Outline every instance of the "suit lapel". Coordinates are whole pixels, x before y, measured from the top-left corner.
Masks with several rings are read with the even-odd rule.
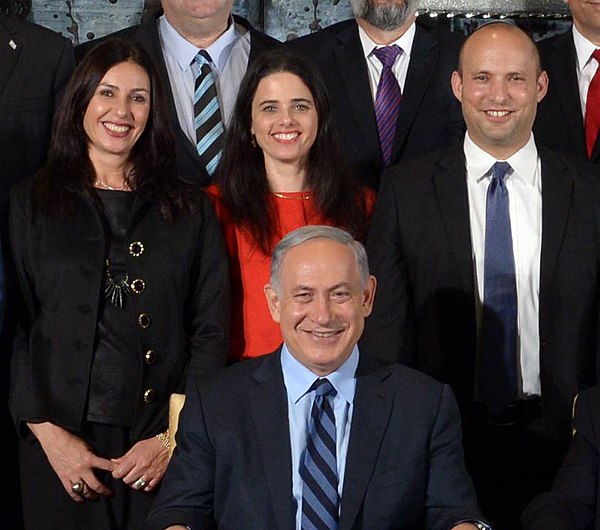
[[[295,509],[292,493],[292,465],[288,414],[286,392],[283,379],[280,361],[280,349],[274,354],[270,355],[260,366],[253,375],[258,385],[250,395],[250,407],[256,430],[256,437],[262,462],[272,507],[279,528],[283,530],[295,527]]]
[[[572,31],[570,30],[558,38],[553,48],[554,59],[548,70],[548,75],[555,88],[557,96],[564,111],[562,114],[565,118],[571,135],[574,139],[576,145],[580,146],[581,154],[587,157],[584,125],[575,64],[576,52],[573,41]]]
[[[396,158],[406,141],[410,130],[420,108],[425,93],[437,62],[439,52],[437,41],[417,24],[411,56],[399,112],[392,156],[392,161]]]
[[[18,37],[18,32],[11,27],[8,17],[0,12],[0,97],[3,95],[8,81],[17,62],[19,56],[24,45]]]
[[[552,272],[557,261],[560,247],[570,211],[573,189],[573,179],[568,173],[568,169],[561,159],[557,158],[549,151],[541,146],[540,150],[542,182],[542,236],[541,259],[541,271],[540,275],[541,281],[552,276]],[[545,292],[544,286],[540,284],[540,292]]]
[[[389,420],[394,400],[395,392],[393,386],[386,383],[392,372],[388,369],[380,370],[373,374],[361,375],[364,364],[369,360],[361,356],[361,361],[358,369],[351,430],[346,460],[345,476],[341,502],[340,530],[348,530],[354,527],[358,515],[372,474],[378,458],[380,449]]]
[[[438,168],[434,175],[435,187],[444,226],[461,275],[465,292],[473,292],[473,266],[470,222],[465,160],[462,143],[447,150],[438,162]]]
[[[370,159],[379,161],[379,165],[383,166],[382,156],[379,142],[372,95],[371,92],[367,66],[364,56],[364,52],[360,42],[357,23],[353,22],[344,27],[338,36],[338,42],[333,51],[341,78],[344,84],[347,98],[350,102],[362,137],[362,144]]]

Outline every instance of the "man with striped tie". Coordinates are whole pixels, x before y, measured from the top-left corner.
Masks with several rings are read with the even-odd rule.
[[[382,368],[358,350],[357,343],[374,300],[376,280],[369,274],[365,249],[346,232],[337,228],[316,225],[303,227],[285,235],[272,254],[271,281],[264,289],[273,319],[280,324],[284,342],[276,352],[231,366],[210,379],[187,389],[185,406],[180,417],[176,448],[145,530],[172,530],[213,528],[287,530],[390,530],[395,529],[472,530],[489,528],[481,516],[463,460],[459,414],[450,388],[420,373],[399,365]]]
[[[169,97],[169,113],[172,118],[177,142],[177,163],[181,176],[205,186],[211,182],[219,160],[224,130],[231,115],[240,84],[249,63],[264,50],[279,45],[278,41],[254,29],[247,20],[232,14],[233,0],[162,0],[162,11],[150,20],[139,25],[124,29],[104,38],[121,37],[139,41],[153,58],[165,86],[170,86],[171,90],[165,91]],[[97,41],[78,45],[76,49],[79,58],[98,42]]]

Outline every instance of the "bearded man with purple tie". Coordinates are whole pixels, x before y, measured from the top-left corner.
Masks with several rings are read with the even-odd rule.
[[[519,514],[535,494],[548,489],[569,443],[572,400],[577,393],[597,380],[600,291],[600,196],[598,177],[538,144],[532,132],[537,106],[547,92],[548,82],[532,38],[514,25],[498,21],[482,26],[468,37],[461,51],[458,70],[452,74],[452,89],[461,103],[467,128],[463,144],[408,163],[391,166],[383,175],[368,240],[369,260],[380,290],[360,346],[386,360],[411,365],[452,386],[462,412],[466,461],[483,511],[495,530],[519,530]]]
[[[365,249],[346,232],[337,228],[316,225],[299,228],[282,238],[272,256],[270,283],[264,289],[272,317],[280,326],[285,343],[273,353],[229,367],[209,380],[188,388],[176,438],[177,445],[145,530],[257,529],[266,530],[466,530],[489,529],[479,511],[470,479],[464,466],[458,410],[451,389],[427,376],[404,366],[382,367],[356,347],[373,304],[376,281],[369,273]]]
[[[379,185],[381,171],[390,164],[404,161],[460,141],[464,133],[464,124],[458,103],[453,96],[448,81],[457,63],[458,53],[463,37],[447,30],[427,27],[425,23],[416,19],[419,0],[349,0],[355,18],[332,25],[312,34],[289,41],[285,44],[306,55],[315,65],[323,77],[329,91],[342,151],[346,154],[358,177],[376,190]]]

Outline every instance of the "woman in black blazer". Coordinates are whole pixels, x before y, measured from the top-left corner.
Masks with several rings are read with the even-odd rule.
[[[213,212],[202,191],[176,175],[173,142],[159,81],[151,60],[139,45],[112,39],[94,48],[77,67],[56,115],[48,164],[33,178],[18,185],[12,190],[9,227],[13,262],[21,290],[20,332],[13,358],[10,405],[20,436],[20,461],[25,522],[29,530],[81,529],[116,530],[141,528],[168,462],[168,404],[171,393],[183,391],[187,379],[196,379],[225,364],[228,346],[229,299],[228,266],[224,245]]]

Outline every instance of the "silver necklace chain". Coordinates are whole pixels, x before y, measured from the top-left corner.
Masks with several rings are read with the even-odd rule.
[[[124,180],[122,186],[120,187],[113,187],[107,184],[102,180],[98,177],[97,176],[95,183],[96,187],[101,187],[108,190],[115,191],[125,191],[129,190],[129,187],[126,180]]]

